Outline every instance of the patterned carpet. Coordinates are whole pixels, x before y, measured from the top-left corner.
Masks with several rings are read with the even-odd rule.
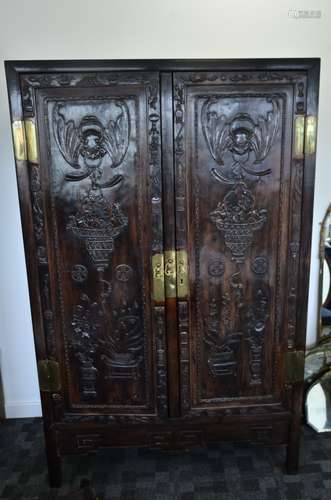
[[[65,459],[63,488],[56,490],[48,489],[41,419],[6,420],[0,427],[0,499],[33,500],[74,499],[82,478],[89,478],[100,500],[253,500],[290,500],[294,499],[331,500],[331,434],[317,434],[312,430],[304,428],[300,474],[296,476],[287,476],[282,473],[285,453],[283,447],[252,447],[248,445],[235,445],[225,444],[194,449],[189,452],[165,452],[141,449],[117,449],[103,450],[93,456],[69,457]]]

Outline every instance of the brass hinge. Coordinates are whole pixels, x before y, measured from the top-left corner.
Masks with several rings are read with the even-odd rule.
[[[294,383],[303,381],[304,377],[305,355],[304,351],[288,351],[285,355],[285,379],[286,383],[292,384]]]
[[[310,155],[315,154],[316,148],[317,123],[317,121],[316,116],[310,115],[306,117],[306,129],[305,146],[305,150],[306,154]]]
[[[12,132],[13,138],[14,152],[16,160],[21,161],[27,160],[26,142],[25,137],[25,131],[24,122],[20,120],[17,120],[12,123]]]
[[[46,359],[38,361],[38,369],[40,392],[58,392],[61,388],[61,384],[59,363],[53,360]]]
[[[38,150],[37,143],[36,126],[34,120],[30,119],[26,119],[25,121],[17,120],[12,123],[12,131],[13,135],[14,151],[16,160],[27,160],[32,163],[38,163]]]
[[[305,154],[311,155],[315,153],[316,149],[316,143],[317,121],[316,116],[310,115],[306,116],[300,115],[295,118],[294,145],[294,157],[297,159],[302,159]]]
[[[300,115],[295,118],[295,124],[294,145],[294,157],[297,159],[302,159],[304,155],[304,147],[305,125],[305,116],[301,115]]]
[[[25,122],[26,141],[27,147],[27,154],[29,162],[34,163],[38,163],[38,152],[37,141],[36,126],[34,121],[30,119],[26,119]]]

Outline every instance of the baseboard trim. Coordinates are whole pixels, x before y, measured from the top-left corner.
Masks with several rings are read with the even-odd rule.
[[[42,414],[40,401],[21,401],[17,402],[7,402],[5,405],[5,418],[9,419],[14,418],[23,418],[40,417]]]

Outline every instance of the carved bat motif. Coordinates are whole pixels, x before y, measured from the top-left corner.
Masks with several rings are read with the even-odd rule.
[[[130,133],[130,117],[127,104],[123,101],[116,101],[115,105],[121,111],[116,118],[109,121],[106,126],[95,115],[87,115],[82,118],[77,126],[72,119],[66,120],[64,113],[64,103],[56,103],[53,112],[53,130],[55,139],[59,149],[65,161],[72,167],[81,172],[73,172],[66,175],[66,181],[79,181],[88,177],[94,172],[94,180],[98,187],[104,188],[113,186],[122,180],[122,176],[118,175],[103,184],[99,182],[102,172],[97,175],[95,171],[99,168],[103,158],[107,155],[111,161],[108,166],[111,168],[116,168],[122,163],[128,148]]]
[[[267,112],[266,116],[258,115],[256,122],[248,113],[239,113],[234,116],[229,117],[224,114],[219,114],[211,108],[220,101],[214,97],[206,100],[202,107],[201,114],[201,121],[204,136],[210,152],[215,161],[221,166],[224,166],[224,155],[228,150],[232,155],[234,160],[233,169],[238,169],[254,176],[263,176],[270,173],[271,169],[259,170],[252,168],[252,165],[261,164],[268,154],[274,142],[279,127],[280,117],[280,105],[278,96],[267,97],[267,102],[272,104],[272,110]],[[231,182],[235,179],[229,177],[214,168],[212,172],[215,178],[221,182]],[[251,153],[256,157],[249,167],[249,161]]]

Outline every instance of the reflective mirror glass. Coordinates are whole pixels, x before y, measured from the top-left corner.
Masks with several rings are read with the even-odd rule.
[[[320,271],[319,294],[319,324],[318,339],[322,340],[331,336],[331,259],[331,204],[328,209],[321,225],[320,244]]]
[[[324,432],[331,431],[331,370],[330,370],[308,389],[306,400],[306,414],[307,422],[312,428],[318,432]]]

